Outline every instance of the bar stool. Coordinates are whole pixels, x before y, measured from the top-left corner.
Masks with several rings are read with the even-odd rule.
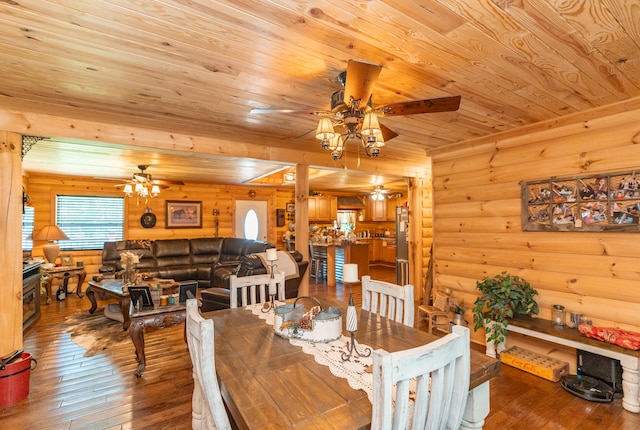
[[[317,285],[319,279],[322,280],[324,275],[324,270],[326,259],[326,253],[321,252],[320,249],[314,247],[312,240],[309,240],[310,269],[310,276],[314,277]]]

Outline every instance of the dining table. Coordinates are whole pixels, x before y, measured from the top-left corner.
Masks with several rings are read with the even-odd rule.
[[[239,429],[365,429],[371,427],[372,403],[365,390],[352,387],[354,381],[350,381],[326,363],[319,363],[313,354],[305,352],[304,348],[289,339],[276,334],[273,325],[267,324],[268,318],[254,307],[253,311],[247,308],[228,309],[204,313],[204,317],[214,321],[214,349],[216,370],[223,399],[229,414]],[[367,346],[374,350],[380,348],[393,352],[423,345],[440,337],[393,321],[361,309],[357,307],[358,323],[355,338],[356,349]],[[470,380],[469,393],[461,429],[481,429],[489,412],[489,381],[498,374],[500,362],[471,348]],[[323,308],[334,307],[341,310],[343,318],[343,335],[350,336],[344,327],[347,303],[331,297],[315,296]],[[343,362],[347,369],[359,360],[355,357],[354,363]]]

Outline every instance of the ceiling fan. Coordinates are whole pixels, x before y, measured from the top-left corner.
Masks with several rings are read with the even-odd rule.
[[[121,184],[117,184],[116,187],[123,187],[123,191],[128,197],[132,197],[135,195],[146,200],[150,197],[157,197],[160,193],[160,189],[165,189],[172,185],[184,185],[184,182],[180,181],[174,181],[155,179],[152,178],[151,174],[144,172],[150,166],[146,165],[138,165],[139,172],[133,173],[131,179]]]
[[[374,106],[372,100],[373,89],[378,79],[382,66],[377,64],[356,60],[349,60],[347,70],[339,74],[338,81],[343,85],[343,89],[338,90],[331,95],[331,111],[318,111],[283,109],[252,109],[250,113],[257,114],[282,113],[302,113],[322,116],[316,131],[316,136],[321,142],[322,147],[330,151],[335,160],[342,158],[344,151],[344,141],[352,138],[360,140],[368,156],[375,157],[380,153],[380,149],[387,141],[399,135],[378,122],[378,117],[407,115],[454,111],[459,108],[461,97],[455,96],[400,102]],[[334,126],[344,128],[342,133],[335,133]]]

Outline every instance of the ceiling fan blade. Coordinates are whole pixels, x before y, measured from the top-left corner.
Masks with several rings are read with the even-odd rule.
[[[388,104],[379,106],[375,109],[381,112],[380,116],[388,116],[407,115],[427,113],[445,112],[458,110],[461,98],[460,96],[453,96],[449,97],[430,99],[418,100]]]
[[[386,142],[398,136],[399,135],[392,130],[382,124],[379,124],[382,135],[384,142]]]
[[[161,179],[152,179],[152,184],[161,186],[169,187],[167,186],[175,185],[182,186],[186,184],[182,181],[165,180]]]
[[[372,93],[374,87],[378,79],[382,66],[376,64],[354,60],[349,60],[347,68],[346,79],[344,93],[344,102],[349,107],[351,99],[360,101],[360,106],[364,107],[368,101]]]
[[[285,113],[302,114],[317,115],[327,113],[323,111],[303,110],[290,109],[268,108],[255,108],[250,110],[250,114],[264,114]]]

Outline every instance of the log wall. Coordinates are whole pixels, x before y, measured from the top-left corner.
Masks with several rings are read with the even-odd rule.
[[[212,210],[219,209],[217,234],[220,238],[233,236],[233,220],[234,200],[250,200],[249,191],[255,191],[255,200],[266,200],[268,204],[268,240],[282,249],[282,236],[287,226],[276,228],[276,208],[284,209],[287,202],[294,200],[293,189],[284,189],[269,187],[234,186],[191,183],[185,182],[185,186],[174,186],[161,190],[161,197],[149,199],[147,204],[143,200],[137,204],[135,197],[125,199],[125,212],[124,235],[125,239],[160,239],[183,238],[212,237],[216,236],[215,220]],[[82,177],[59,177],[33,174],[22,179],[31,198],[31,204],[34,208],[34,232],[55,220],[55,194],[69,195],[122,196],[122,192],[114,186],[114,182]],[[202,201],[202,228],[165,229],[165,200],[189,200]],[[87,270],[88,278],[97,273],[101,263],[101,251],[76,251],[67,253],[73,254],[75,260],[82,260]],[[139,219],[148,205],[157,218],[156,226],[149,229],[142,228]],[[42,255],[42,247],[45,243],[35,242],[33,256]],[[99,208],[87,208],[88,211],[99,211]]]
[[[601,232],[522,232],[520,181],[544,179],[555,176],[574,176],[640,169],[640,98],[628,102],[532,126],[518,130],[441,149],[432,152],[433,176],[434,284],[441,289],[447,287],[470,308],[477,296],[475,287],[477,280],[506,271],[524,278],[539,292],[540,317],[550,319],[552,304],[562,304],[569,311],[576,311],[592,317],[594,325],[613,326],[640,331],[640,239],[640,233]],[[473,340],[484,343],[484,332],[472,332]],[[468,309],[465,319],[472,323],[472,314]]]

